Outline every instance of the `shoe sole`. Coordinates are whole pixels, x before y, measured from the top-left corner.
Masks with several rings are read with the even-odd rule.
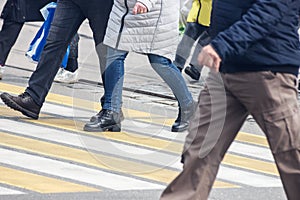
[[[22,114],[33,119],[38,119],[39,116],[36,114],[26,109],[25,109],[15,102],[8,98],[3,95],[1,95],[1,98],[2,100],[6,105],[14,110],[21,112]]]
[[[188,130],[188,128],[184,128],[178,129],[173,128],[172,127],[171,132],[184,132],[184,131]]]
[[[84,126],[83,130],[89,132],[102,132],[106,131],[115,132],[120,132],[121,130],[121,124],[116,124],[114,125],[113,125],[102,128],[98,127],[100,128],[92,128]]]
[[[55,80],[54,81],[54,82],[61,83],[69,84],[73,84],[78,82],[78,80],[69,81]]]
[[[185,126],[187,127],[177,128],[172,127],[171,129],[171,132],[183,132],[189,129],[187,128],[190,126]]]

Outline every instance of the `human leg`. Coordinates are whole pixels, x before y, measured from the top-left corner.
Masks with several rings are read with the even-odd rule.
[[[7,20],[4,20],[1,31],[0,32],[0,64],[1,66],[5,65],[8,55],[11,49],[15,43],[24,24],[23,23],[19,23]]]
[[[241,75],[237,75],[239,79],[230,78],[233,85],[237,85],[243,82],[248,82],[248,90],[243,90],[235,91],[235,93],[251,113],[254,118],[266,135],[273,155],[287,196],[289,200],[295,200],[300,199],[300,193],[299,189],[300,183],[300,113],[297,97],[298,97],[297,88],[297,78],[295,75],[283,73],[275,73],[268,71],[262,72],[249,73]]]
[[[222,79],[216,74],[210,73],[206,82],[206,86],[200,93],[196,110],[189,127],[189,132],[186,138],[183,152],[184,164],[183,171],[178,175],[176,179],[171,182],[161,195],[161,200],[190,200],[194,199],[203,200],[207,200],[210,191],[216,177],[219,166],[227,150],[246,119],[248,113],[244,106],[228,91],[225,88]]]
[[[178,67],[181,72],[184,67],[185,63],[189,56],[192,48],[195,42],[203,31],[204,30],[201,25],[200,25],[197,23],[193,23],[189,22],[191,23],[187,23],[186,29],[184,34],[177,48],[176,52],[176,56],[174,62],[174,64]]]
[[[207,32],[208,28],[209,27],[200,26],[199,24],[200,28],[198,28],[202,31],[198,38],[197,44],[196,45],[193,51],[193,53],[190,61],[189,66],[185,67],[185,73],[195,80],[199,80],[201,75],[201,73],[203,66],[198,64],[198,56],[203,46],[207,45],[209,43],[210,39],[210,38]]]
[[[96,51],[98,56],[100,67],[100,72],[103,85],[105,88],[105,74],[104,74],[106,66],[107,50],[107,46],[102,43],[99,43],[96,47]],[[100,99],[101,106],[103,107],[104,101],[104,93]]]
[[[124,61],[128,53],[128,52],[115,49],[108,47],[107,52],[107,60],[106,69],[104,75],[105,75],[104,82],[105,80],[104,89],[104,102],[101,111],[88,122],[84,127],[84,131],[103,131],[107,130],[112,131],[120,131],[121,127],[121,116],[122,92],[124,76]]]
[[[80,8],[75,5],[72,1],[68,0],[58,2],[51,28],[43,51],[36,69],[31,76],[27,87],[24,94],[15,97],[7,93],[3,93],[1,96],[2,100],[10,107],[21,112],[25,115],[32,118],[37,119],[41,108],[43,104],[57,72],[67,48],[72,38],[85,18],[81,12]]]
[[[68,58],[67,67],[66,65],[66,70],[70,71],[71,72],[75,72],[78,68],[78,48],[79,38],[80,40],[78,33],[76,33],[72,39],[70,43],[70,50]]]
[[[106,66],[106,61],[107,47],[103,43],[104,36],[106,31],[107,24],[109,17],[110,12],[113,4],[113,0],[90,0],[88,5],[86,4],[84,0],[77,0],[79,1],[86,6],[84,10],[88,11],[86,14],[87,18],[89,19],[89,23],[93,33],[93,36],[99,61],[100,67],[100,72],[102,80],[102,83],[105,84],[105,74],[104,74]],[[101,105],[103,108],[104,100],[104,95],[100,98]],[[98,5],[100,4],[101,6]]]
[[[55,76],[59,68],[61,62],[68,46],[79,27],[85,18],[79,7],[70,0],[58,1],[53,21],[52,22],[46,44],[41,55],[39,62],[36,69],[31,76],[29,80],[29,85],[26,90],[26,91],[34,100],[41,107],[51,86]]]
[[[11,21],[5,19],[3,23],[2,28],[0,32],[0,80],[2,79],[4,72],[4,66],[6,62],[8,56],[11,50],[11,49],[15,43],[23,26],[23,23],[19,23]]]
[[[150,62],[152,67],[167,84],[169,86],[179,103],[181,118],[180,121],[182,123],[177,123],[175,128],[174,124],[171,131],[176,132],[180,132],[186,130],[188,126],[188,122],[190,118],[192,115],[194,108],[194,102],[191,94],[188,89],[184,79],[180,72],[174,64],[168,59],[164,57],[152,54],[148,54],[148,58]]]
[[[105,99],[103,107],[103,109],[111,110],[118,113],[120,112],[122,99],[122,92],[124,77],[124,61],[128,54],[128,52],[115,49],[108,47],[107,56],[107,61],[105,73],[105,95]]]

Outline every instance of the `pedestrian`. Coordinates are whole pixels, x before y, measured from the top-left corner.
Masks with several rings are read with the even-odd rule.
[[[6,105],[33,119],[38,119],[41,108],[52,84],[55,76],[59,69],[59,66],[67,49],[68,45],[85,19],[89,19],[89,24],[93,32],[93,36],[100,64],[100,71],[103,72],[105,67],[105,61],[106,47],[102,43],[106,30],[107,22],[113,1],[111,0],[91,0],[87,1],[83,0],[62,0],[58,1],[53,21],[52,22],[47,40],[36,69],[32,74],[29,80],[28,85],[24,93],[23,93],[18,96],[13,96],[7,93],[2,93],[1,98]],[[100,74],[104,77],[103,73]]]
[[[289,200],[300,200],[300,112],[297,97],[297,76],[300,63],[300,53],[297,29],[297,23],[300,0],[289,0],[285,1],[265,0],[256,1],[248,0],[214,0],[213,5],[210,30],[212,41],[203,48],[198,58],[200,64],[207,66],[212,70],[206,80],[206,87],[201,91],[196,111],[190,125],[189,132],[186,138],[183,153],[183,170],[168,186],[161,195],[161,200],[207,200],[217,174],[219,166],[227,150],[250,113],[266,135],[280,175],[286,195]]]
[[[210,23],[210,19],[212,4],[212,0],[193,0],[192,7],[189,12],[187,19],[187,22],[184,34],[177,48],[176,55],[174,63],[179,69],[181,72],[184,68],[185,73],[195,80],[199,80],[201,75],[202,66],[198,64],[197,57],[201,49],[207,42],[209,40],[208,31]],[[189,65],[185,67],[185,63],[189,57],[194,44],[198,40],[191,59]]]
[[[3,9],[1,16],[4,19],[2,28],[0,32],[0,80],[2,79],[4,72],[5,64],[9,54],[19,35],[25,22],[44,21],[44,17],[41,15],[40,10],[49,3],[57,1],[55,0],[42,0],[34,1],[30,0],[22,1],[11,0],[7,0]],[[57,82],[69,83],[73,83],[77,81],[78,67],[78,60],[77,62],[78,54],[78,43],[79,37],[77,33],[72,40],[70,44],[70,52],[69,56],[67,60],[67,64],[66,69],[61,68],[59,72],[55,78]]]
[[[40,9],[50,2],[54,2],[56,0],[26,0],[22,1],[12,0],[7,0],[5,4],[1,13],[1,17],[3,20],[3,24],[0,33],[0,79],[1,81],[4,71],[4,67],[8,56],[20,33],[25,22],[44,21],[44,19],[40,12]]]
[[[95,121],[87,123],[83,129],[87,131],[103,131],[107,130],[116,131],[121,131],[121,125],[120,118],[122,99],[122,91],[124,76],[124,62],[129,52],[134,52],[147,55],[150,63],[152,67],[167,84],[171,89],[178,101],[179,107],[178,116],[171,129],[174,132],[180,132],[186,130],[189,124],[189,120],[194,110],[194,104],[193,99],[179,70],[172,62],[174,55],[174,50],[177,45],[178,39],[179,5],[179,1],[169,0],[158,0],[154,1],[148,0],[127,0],[123,1],[115,0],[109,20],[104,42],[108,46],[107,57],[107,62],[105,74],[104,95],[104,103],[102,108],[97,117],[93,117]]]

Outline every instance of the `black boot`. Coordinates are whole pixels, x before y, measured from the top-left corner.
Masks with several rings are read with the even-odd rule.
[[[194,101],[191,105],[185,108],[181,108],[179,107],[178,117],[177,118],[172,126],[171,131],[174,132],[182,132],[188,129],[190,119],[193,115],[195,110],[195,105]]]
[[[106,109],[103,109],[101,110],[95,115],[90,118],[90,122],[94,122],[103,115],[103,114],[105,110]],[[121,109],[120,114],[120,121],[123,121],[125,118],[123,113]]]
[[[97,115],[93,116],[87,124],[85,124],[84,129],[84,131],[93,132],[102,132],[106,131],[119,132],[121,131],[121,125],[120,114],[112,111],[111,110],[107,110],[103,109],[105,110],[101,110]]]
[[[29,94],[25,92],[17,96],[13,96],[7,93],[3,93],[1,94],[1,98],[6,105],[11,108],[20,112],[24,115],[31,118],[36,119],[38,119],[41,107],[42,106],[37,105]]]
[[[200,79],[200,75],[201,75],[199,71],[198,72],[197,68],[192,65],[188,66],[185,68],[185,73],[191,77],[193,79],[198,81]]]

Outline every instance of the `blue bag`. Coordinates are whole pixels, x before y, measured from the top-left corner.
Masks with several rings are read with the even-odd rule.
[[[55,2],[51,2],[41,9],[41,12],[45,20],[43,24],[30,44],[29,48],[25,55],[29,58],[34,62],[38,62],[42,51],[46,43],[46,40],[48,36],[52,20],[53,20],[56,4]],[[61,64],[64,69],[67,65],[69,52],[69,46]]]

